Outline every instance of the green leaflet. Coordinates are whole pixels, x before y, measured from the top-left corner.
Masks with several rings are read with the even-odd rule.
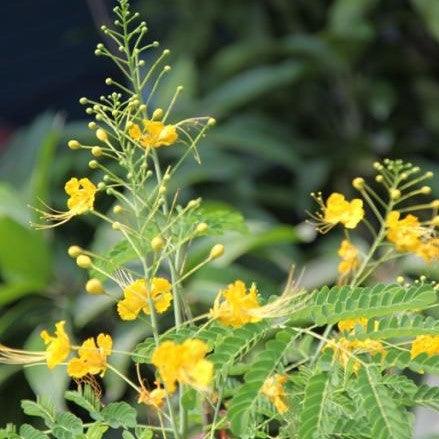
[[[389,392],[382,382],[382,377],[376,368],[368,366],[366,367],[361,367],[358,378],[359,395],[363,403],[363,413],[368,419],[373,439],[408,439],[412,438],[411,431],[410,419],[392,398]]]
[[[418,373],[424,373],[439,374],[439,355],[429,357],[425,352],[416,357],[411,360],[410,352],[394,348],[385,349],[387,353],[382,360],[383,366],[387,368],[392,367],[396,367],[402,369],[408,368]]]
[[[349,319],[361,317],[365,317],[369,318],[409,310],[424,309],[436,301],[436,293],[431,285],[412,286],[405,288],[399,285],[387,285],[379,284],[373,287],[351,287],[347,286],[330,288],[324,287],[320,290],[313,293],[313,300],[309,310],[310,316],[316,324],[321,325],[335,323],[343,319]]]
[[[314,439],[323,438],[328,432],[328,420],[325,411],[330,390],[330,375],[326,372],[320,372],[312,376],[309,380],[305,389],[305,392],[303,404],[300,415],[298,435],[301,439]]]
[[[113,402],[103,408],[101,412],[102,418],[104,422],[108,424],[113,428],[123,427],[128,428],[134,428],[137,424],[136,417],[137,419],[137,413],[135,409],[125,402]]]
[[[65,391],[65,399],[73,402],[87,411],[92,418],[96,420],[100,419],[100,415],[99,412],[101,408],[101,404],[99,400],[94,393],[90,386],[85,385],[82,391]]]
[[[431,387],[427,385],[421,385],[413,396],[411,405],[415,406],[425,406],[433,409],[439,412],[439,387]]]
[[[65,412],[56,414],[55,424],[53,427],[52,432],[53,436],[58,439],[75,439],[83,432],[83,428],[82,421],[76,416],[69,412]]]
[[[394,315],[379,320],[379,324],[377,329],[375,329],[376,320],[369,320],[368,324],[366,328],[357,325],[354,333],[351,337],[362,340],[367,339],[378,339],[376,340],[391,338],[416,336],[419,335],[439,335],[439,321],[431,317],[425,317],[421,315]]]
[[[257,401],[260,390],[265,380],[274,373],[295,336],[296,332],[289,330],[284,330],[277,333],[275,338],[268,341],[265,345],[265,349],[250,366],[244,377],[244,383],[236,392],[230,402],[228,410],[228,415],[231,425],[232,432],[238,437],[243,437],[251,431],[251,427],[253,410]]]
[[[48,439],[47,435],[41,431],[28,424],[23,424],[20,428],[19,432],[20,436],[24,439]]]

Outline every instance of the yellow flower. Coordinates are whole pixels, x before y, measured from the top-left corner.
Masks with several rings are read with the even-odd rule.
[[[337,193],[332,193],[327,200],[325,205],[320,193],[318,195],[312,194],[313,196],[320,206],[321,212],[311,216],[316,220],[316,228],[322,233],[326,233],[333,227],[339,223],[343,224],[347,229],[354,229],[363,218],[365,213],[362,200],[357,198],[347,202],[344,195]]]
[[[145,119],[143,122],[143,130],[136,124],[132,124],[128,131],[131,138],[133,139],[145,148],[157,148],[163,146],[169,146],[175,143],[178,138],[178,136],[175,125],[166,125],[162,122]]]
[[[340,331],[347,332],[352,330],[358,325],[365,327],[367,326],[368,320],[368,319],[364,317],[359,317],[361,318],[354,319],[350,319],[342,320],[338,322],[338,327]]]
[[[75,216],[83,214],[90,210],[92,210],[94,206],[95,195],[97,190],[96,186],[87,178],[82,178],[78,180],[77,178],[72,178],[66,182],[64,188],[66,193],[69,197],[67,203],[68,211],[61,212],[51,209],[47,212],[36,209],[35,210],[43,215],[40,217],[45,220],[56,221],[56,223],[48,226],[46,225],[36,225],[37,228],[45,228],[58,226],[68,221]]]
[[[182,344],[178,344],[172,341],[166,341],[160,344],[154,351],[152,355],[152,363],[158,370],[161,379],[167,392],[172,393],[176,390],[176,383],[187,384],[201,390],[206,390],[213,376],[213,364],[204,358],[209,350],[207,344],[200,340],[196,339],[187,339]]]
[[[275,375],[266,379],[261,389],[262,394],[266,396],[275,407],[280,414],[284,413],[289,409],[285,401],[286,394],[285,392],[284,385],[287,380],[287,375],[276,374]]]
[[[213,308],[209,311],[212,318],[220,320],[221,323],[227,326],[231,326],[236,328],[244,325],[248,323],[260,322],[261,318],[251,313],[261,307],[258,300],[256,286],[253,284],[248,292],[244,282],[238,280],[229,285],[227,289],[219,292],[215,300]]]
[[[422,353],[427,353],[428,356],[439,355],[439,336],[422,335],[415,338],[412,344],[410,353],[412,359],[416,357]]]
[[[357,373],[361,367],[360,361],[352,357],[356,354],[368,353],[372,355],[381,354],[384,356],[386,352],[381,342],[372,339],[360,340],[349,340],[342,336],[339,340],[331,340],[327,343],[325,348],[329,348],[333,350],[336,361],[337,361],[346,369],[352,358],[352,372]]]
[[[172,300],[171,285],[167,279],[161,278],[153,278],[151,281],[151,289],[149,292],[147,285],[147,281],[144,279],[139,279],[133,282],[124,288],[124,298],[118,302],[117,310],[122,320],[135,320],[142,309],[147,316],[151,311],[149,305],[149,298],[150,296],[154,304],[154,307],[158,313],[164,313],[169,307]]]
[[[71,347],[69,338],[64,329],[65,321],[60,321],[55,324],[55,335],[51,336],[45,329],[40,334],[40,335],[46,345],[46,360],[48,368],[52,369],[53,368],[64,361],[66,359],[70,352]]]
[[[151,391],[149,391],[142,386],[142,387],[139,393],[138,402],[139,404],[142,403],[146,405],[149,405],[159,410],[163,405],[164,401],[166,397],[166,390],[160,387],[157,387]]]
[[[345,239],[342,242],[338,251],[338,255],[340,256],[341,260],[338,266],[338,272],[342,277],[346,276],[350,273],[357,269],[359,265],[358,249],[349,241]]]
[[[439,238],[431,238],[425,242],[421,242],[416,249],[415,253],[427,262],[430,263],[434,261],[439,260]]]
[[[420,222],[416,216],[409,214],[402,219],[400,219],[400,213],[397,211],[391,211],[386,218],[387,236],[388,240],[393,243],[398,251],[403,252],[415,252],[420,244],[420,239],[425,232],[422,228]]]
[[[98,335],[96,345],[94,338],[90,338],[84,341],[78,350],[79,357],[70,360],[67,367],[68,375],[74,378],[80,378],[88,374],[94,375],[99,374],[103,376],[107,367],[107,357],[111,355],[112,347],[112,339],[110,335],[102,333]]]

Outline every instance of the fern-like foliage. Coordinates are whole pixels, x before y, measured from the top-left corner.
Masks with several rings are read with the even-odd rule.
[[[350,319],[362,317],[370,318],[405,311],[423,309],[436,302],[436,293],[431,285],[416,285],[405,288],[400,285],[387,285],[379,284],[373,287],[352,287],[348,286],[328,288],[324,287],[316,292],[312,293],[312,302],[309,308],[309,315],[314,322],[319,325],[335,323],[343,319]]]
[[[381,375],[375,367],[371,366],[361,368],[358,379],[359,393],[363,403],[363,412],[367,417],[371,430],[372,437],[375,439],[409,439],[412,437],[411,432],[410,417],[405,414],[392,398],[390,392],[383,383]]]
[[[328,406],[328,397],[331,390],[330,379],[330,375],[326,372],[321,372],[315,374],[310,378],[306,387],[302,409],[301,408],[298,436],[302,439],[314,439],[326,437],[329,429],[328,426],[329,422],[326,411]]]
[[[259,394],[264,381],[275,372],[289,348],[297,333],[291,330],[284,330],[277,333],[275,338],[268,341],[265,345],[265,349],[250,366],[248,371],[244,376],[244,384],[237,390],[228,407],[228,417],[230,421],[232,432],[238,437],[244,437],[251,429],[252,424],[255,421],[254,416]]]
[[[396,348],[388,348],[386,356],[381,360],[383,367],[387,368],[394,367],[401,369],[405,369],[407,368],[418,373],[424,373],[439,374],[439,355],[429,356],[425,353],[423,353],[412,359],[409,351]]]

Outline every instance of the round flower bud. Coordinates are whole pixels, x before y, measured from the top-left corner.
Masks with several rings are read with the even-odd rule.
[[[439,199],[432,201],[431,206],[431,207],[435,209],[439,209]]]
[[[391,189],[390,192],[390,196],[392,200],[398,200],[401,196],[401,192],[397,189]]]
[[[165,243],[161,236],[158,235],[152,239],[150,244],[152,249],[157,252],[161,250],[164,247]]]
[[[207,124],[209,125],[207,126],[212,126],[216,124],[216,119],[215,119],[211,117],[208,120]]]
[[[108,77],[108,78],[105,79],[105,84],[107,85],[111,85],[113,81],[112,80],[112,79]]]
[[[365,182],[363,178],[359,177],[356,177],[352,182],[353,187],[358,190],[362,190],[364,187]]]
[[[383,168],[384,167],[380,164],[382,163],[376,162],[375,161],[373,165],[374,169],[378,170],[382,170]]]
[[[116,221],[117,222],[113,222],[112,227],[115,230],[119,230],[121,229],[121,225],[120,223]]]
[[[189,201],[186,207],[190,209],[198,207],[200,204],[201,200],[199,197],[198,199],[194,199]]]
[[[397,283],[402,285],[405,281],[404,277],[402,276],[398,276],[396,279],[396,281]]]
[[[91,262],[92,264],[90,257],[86,255],[79,255],[76,259],[76,264],[81,268],[82,268],[86,269],[91,267]]]
[[[82,105],[83,105],[87,104],[88,100],[86,99],[88,98],[82,97],[79,99],[79,103]]]
[[[85,286],[87,293],[95,295],[99,295],[104,293],[105,291],[102,284],[98,279],[94,278],[93,278],[89,280],[88,280]]]
[[[93,130],[97,128],[97,126],[95,122],[93,121],[88,123],[88,128]]]
[[[225,250],[224,245],[220,244],[217,244],[213,246],[210,252],[209,257],[211,259],[216,259],[222,256],[223,255]]]
[[[208,229],[208,224],[204,223],[199,223],[196,227],[196,232],[202,234],[200,233],[205,233]]]
[[[120,214],[123,210],[122,206],[118,205],[114,205],[112,211],[113,209],[113,213],[118,214]]]
[[[162,118],[163,114],[163,110],[161,108],[157,108],[153,113],[152,115],[152,119],[154,120],[158,120]]]
[[[98,190],[104,190],[106,186],[107,185],[103,182],[99,182],[97,186]]]
[[[106,131],[101,128],[98,128],[96,131],[96,136],[100,141],[105,142],[108,140],[108,136],[106,132]]]
[[[439,215],[437,215],[431,220],[431,224],[435,227],[439,227]]]
[[[428,178],[432,178],[434,174],[432,173],[434,172],[429,171],[427,173],[426,171],[425,177]]]
[[[98,166],[98,162],[96,160],[93,160],[89,161],[88,165],[90,169],[96,169]]]
[[[80,148],[80,143],[76,140],[70,140],[68,143],[68,147],[72,150],[76,150]]]
[[[426,195],[431,193],[431,187],[427,186],[423,186],[423,188],[422,186],[420,190],[421,192],[421,193]]]
[[[167,188],[164,186],[160,186],[159,191],[158,190],[159,194],[165,194],[167,192]]]
[[[69,247],[67,252],[70,257],[75,258],[79,256],[81,254],[82,250],[79,246],[75,245]]]
[[[96,157],[98,157],[102,156],[103,152],[102,148],[98,146],[93,146],[91,150],[91,154]]]

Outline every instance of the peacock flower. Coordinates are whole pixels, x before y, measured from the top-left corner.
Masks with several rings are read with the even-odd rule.
[[[93,337],[92,337],[84,341],[78,350],[78,356],[69,361],[67,368],[68,375],[74,378],[81,378],[88,374],[95,375],[99,374],[103,376],[107,368],[107,357],[111,355],[112,349],[112,339],[110,335],[100,333],[95,341]]]
[[[53,336],[49,334],[45,329],[40,334],[46,346],[46,360],[48,368],[51,369],[63,362],[68,356],[70,352],[71,348],[70,342],[69,338],[64,329],[65,321],[60,321],[55,324],[55,335]]]
[[[138,403],[148,405],[153,407],[158,410],[162,407],[167,394],[164,388],[158,386],[149,392],[143,385],[139,393],[138,399]]]
[[[392,211],[388,215],[386,219],[387,235],[387,239],[395,245],[397,251],[404,252],[415,252],[418,248],[421,242],[420,239],[426,232],[421,226],[419,219],[415,216],[411,214],[406,215],[403,219],[400,219],[400,212],[396,211]]]
[[[339,223],[343,224],[346,229],[354,229],[364,217],[363,201],[357,198],[347,202],[344,195],[339,193],[332,193],[327,200],[325,205],[320,194],[312,194],[312,195],[320,206],[321,212],[311,216],[316,220],[315,224],[318,231],[322,233],[326,233],[336,225]]]
[[[361,369],[361,362],[355,358],[355,354],[360,354],[367,353],[371,355],[381,354],[383,357],[386,353],[386,352],[381,342],[372,339],[360,340],[349,340],[342,336],[339,340],[329,340],[325,347],[333,350],[335,360],[345,369],[351,364],[352,370],[355,374]]]
[[[204,358],[209,350],[209,348],[207,344],[200,340],[196,339],[187,339],[182,344],[178,344],[172,341],[166,341],[160,344],[154,351],[152,355],[152,363],[158,370],[160,378],[164,384],[165,390],[169,393],[175,392],[177,383],[189,385],[200,390],[206,390],[210,384],[213,374],[213,364]]]
[[[417,337],[416,337],[412,344],[410,352],[412,359],[425,352],[429,356],[439,355],[439,336],[422,335]]]
[[[359,265],[358,249],[348,240],[344,239],[342,242],[338,251],[338,255],[340,256],[341,260],[338,266],[338,271],[341,277],[345,277],[357,269]]]
[[[132,124],[129,128],[128,132],[130,137],[145,148],[158,148],[164,146],[169,146],[175,143],[178,139],[178,135],[175,126],[170,124],[165,126],[164,122],[145,119],[143,122],[143,128],[142,130],[138,124]]]
[[[361,318],[353,319],[348,319],[342,320],[338,322],[338,329],[343,332],[348,332],[354,330],[357,325],[364,327],[366,327],[368,323],[368,319],[364,317],[359,317]]]
[[[249,323],[256,323],[262,319],[256,315],[257,310],[261,308],[258,300],[256,287],[253,283],[249,290],[247,290],[245,283],[240,280],[238,280],[228,286],[226,290],[221,290],[216,297],[213,308],[210,311],[210,315],[213,319],[217,319],[224,325],[237,328]]]
[[[275,407],[280,414],[284,413],[288,410],[288,406],[285,401],[286,395],[284,385],[287,380],[287,376],[280,374],[276,374],[271,377],[267,378],[261,388],[261,393],[266,396]]]
[[[118,313],[122,320],[135,320],[142,310],[148,316],[151,312],[149,303],[151,298],[155,309],[159,313],[164,313],[170,306],[172,299],[171,285],[168,279],[156,277],[151,280],[149,287],[145,279],[139,279],[131,283],[124,288],[124,298],[118,302],[117,307]]]
[[[36,225],[37,228],[48,228],[58,226],[68,221],[75,216],[83,214],[93,209],[97,187],[87,178],[82,178],[78,180],[77,178],[72,178],[65,183],[65,191],[68,196],[67,203],[68,211],[58,211],[50,208],[49,213],[38,209],[34,209],[41,214],[41,219],[48,221],[55,221],[55,223],[48,225]]]
[[[416,254],[422,258],[425,262],[430,263],[439,260],[439,238],[433,237],[419,244],[415,251]]]

